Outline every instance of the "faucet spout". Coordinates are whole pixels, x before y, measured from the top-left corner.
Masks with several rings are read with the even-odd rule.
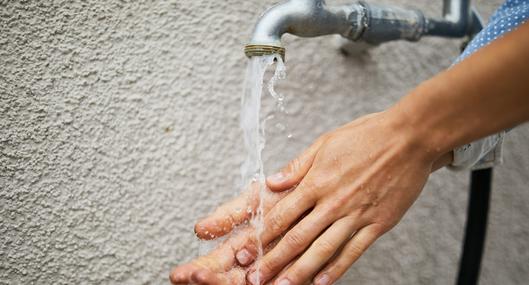
[[[274,6],[267,10],[261,17],[256,25],[250,42],[245,48],[245,52],[248,57],[265,54],[278,53],[284,57],[285,50],[281,43],[281,38],[283,34],[287,33],[302,37],[314,37],[334,34],[338,34],[348,39],[355,41],[361,38],[370,43],[374,43],[401,38],[412,40],[417,40],[421,35],[425,25],[424,17],[420,11],[401,9],[396,7],[371,5],[361,1],[346,5],[336,6],[328,6],[324,0],[288,0]]]
[[[363,9],[360,4],[347,5],[332,7],[327,6],[324,0],[289,0],[274,6],[267,10],[262,16],[256,25],[250,42],[245,48],[246,55],[250,57],[255,55],[259,55],[271,53],[279,53],[284,57],[284,49],[281,43],[281,38],[283,34],[287,33],[302,37],[314,37],[332,34],[339,34],[347,38],[353,39],[358,36],[359,29],[354,29],[354,27],[360,25],[360,19],[354,16],[362,13]]]

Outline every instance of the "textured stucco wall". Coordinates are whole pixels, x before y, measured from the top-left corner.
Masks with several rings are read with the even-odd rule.
[[[193,222],[210,208],[235,193],[242,153],[241,136],[238,126],[239,101],[246,62],[241,50],[258,15],[274,1],[244,0],[214,1],[175,0],[144,3],[122,1],[0,1],[0,284],[166,284],[170,267],[196,256],[198,245],[192,231]],[[386,108],[415,85],[449,65],[458,52],[459,40],[426,39],[416,44],[400,42],[379,47],[360,57],[346,58],[338,53],[329,38],[303,40],[286,37],[288,80],[279,87],[286,96],[293,139],[269,138],[267,166],[280,164],[306,146],[319,134],[361,115]],[[423,194],[399,226],[382,238],[351,270],[343,284],[452,284],[456,273],[466,209],[468,174],[442,170],[432,176]],[[506,164],[496,169],[490,224],[481,284],[521,284],[529,280],[529,205],[529,148],[529,128],[525,126],[512,131],[505,144]],[[441,1],[394,1],[423,7],[432,15],[439,15]],[[477,1],[481,11],[489,15],[497,1]]]

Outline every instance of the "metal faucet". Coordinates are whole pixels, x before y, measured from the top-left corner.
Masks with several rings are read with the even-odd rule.
[[[283,34],[287,33],[302,37],[315,37],[325,35],[338,34],[347,39],[357,42],[364,42],[375,45],[389,41],[402,39],[410,41],[418,41],[423,35],[449,37],[461,37],[475,33],[477,28],[473,28],[473,23],[480,22],[478,14],[470,8],[470,0],[443,0],[443,19],[428,18],[418,9],[409,9],[386,5],[377,5],[360,1],[355,3],[338,6],[328,6],[324,0],[287,0],[268,9],[261,17],[255,27],[250,43],[245,46],[245,54],[249,57],[276,53],[285,56],[285,49],[281,43],[281,38]]]

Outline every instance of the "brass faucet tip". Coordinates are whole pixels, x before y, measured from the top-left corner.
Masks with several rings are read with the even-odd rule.
[[[247,57],[267,55],[275,54],[279,54],[283,60],[284,62],[285,56],[285,48],[279,46],[267,45],[253,44],[249,44],[245,46],[244,51]]]

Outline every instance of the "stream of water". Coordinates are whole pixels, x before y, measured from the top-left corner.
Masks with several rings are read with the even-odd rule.
[[[275,99],[278,112],[285,113],[283,102],[284,98],[281,94],[277,93],[274,88],[278,80],[283,79],[286,75],[285,65],[280,56],[276,55],[257,56],[250,58],[247,69],[243,95],[241,105],[240,125],[243,131],[244,143],[247,156],[241,168],[242,189],[249,189],[252,183],[257,183],[259,190],[259,205],[251,223],[254,227],[258,248],[257,269],[259,272],[259,260],[263,254],[263,246],[259,237],[263,230],[263,201],[267,191],[265,183],[265,172],[263,164],[262,152],[265,146],[266,141],[265,136],[265,128],[266,122],[270,117],[262,119],[261,108],[261,102],[265,78],[266,69],[275,63],[275,72],[268,82],[267,89],[268,93]],[[284,128],[284,124],[278,123],[277,127]]]
[[[284,96],[275,90],[276,83],[286,77],[286,69],[283,61],[279,55],[267,55],[265,56],[255,56],[249,59],[245,78],[244,89],[241,102],[240,125],[243,135],[246,157],[240,169],[241,176],[240,191],[255,191],[257,186],[259,202],[256,210],[251,208],[245,209],[235,209],[240,212],[246,210],[254,213],[250,223],[255,230],[254,233],[258,244],[258,255],[256,261],[257,270],[260,270],[259,261],[263,254],[263,245],[259,237],[264,229],[263,202],[268,192],[265,182],[265,172],[262,155],[265,144],[265,129],[274,130],[286,135],[287,139],[293,136],[287,133],[288,129],[286,122],[286,112],[284,106]],[[228,237],[224,237],[209,241],[201,241],[199,245],[199,255],[206,255]],[[262,110],[263,96],[263,91],[267,92],[274,101],[273,111],[267,110]],[[272,74],[268,73],[270,67],[275,67]],[[272,122],[272,126],[265,126]]]

